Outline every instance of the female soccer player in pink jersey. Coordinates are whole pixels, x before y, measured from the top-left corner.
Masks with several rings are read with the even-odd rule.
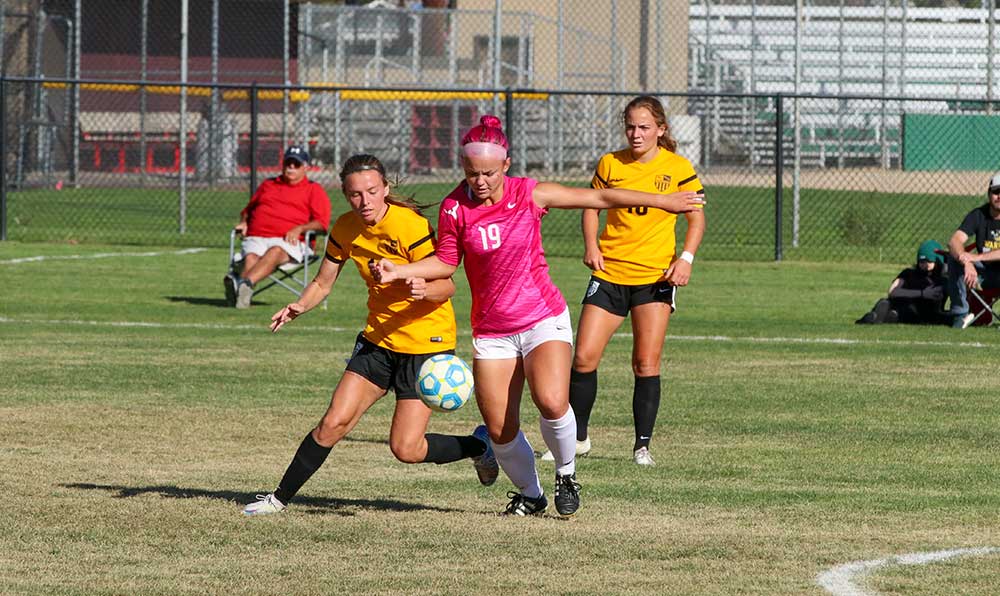
[[[381,282],[413,277],[432,279],[450,277],[463,260],[472,296],[473,367],[478,405],[490,435],[497,460],[518,491],[507,494],[511,499],[503,514],[524,516],[543,513],[548,503],[538,477],[532,448],[520,427],[519,412],[522,389],[527,379],[533,401],[541,414],[541,435],[555,458],[556,476],[554,499],[558,514],[569,517],[579,509],[579,488],[575,469],[576,421],[568,399],[573,334],[568,309],[563,296],[550,279],[541,240],[541,218],[552,208],[596,208],[646,206],[679,213],[703,206],[701,195],[690,191],[661,195],[622,189],[571,188],[532,179],[505,176],[511,165],[507,140],[496,117],[487,115],[462,138],[462,162],[466,178],[441,203],[438,226],[439,243],[435,254],[414,263],[397,263],[385,258],[373,266]]]

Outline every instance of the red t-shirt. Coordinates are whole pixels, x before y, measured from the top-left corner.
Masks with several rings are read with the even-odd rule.
[[[295,226],[303,225],[314,220],[320,221],[325,229],[329,229],[331,206],[328,196],[320,184],[304,179],[296,185],[289,185],[281,175],[267,180],[262,183],[242,212],[247,214],[247,236],[272,237],[282,237]]]

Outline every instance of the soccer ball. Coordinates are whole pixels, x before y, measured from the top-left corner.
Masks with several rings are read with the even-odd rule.
[[[417,385],[419,396],[424,403],[433,410],[444,412],[451,412],[456,410],[466,403],[473,393],[474,387],[473,374],[468,365],[459,357],[451,354],[437,354],[424,361],[418,374],[418,381]]]

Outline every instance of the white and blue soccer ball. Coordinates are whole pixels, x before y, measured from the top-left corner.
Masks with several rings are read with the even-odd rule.
[[[474,388],[473,374],[469,366],[458,356],[450,354],[437,354],[424,361],[418,374],[417,387],[420,398],[427,406],[436,411],[447,412],[455,411],[467,402],[473,394]]]

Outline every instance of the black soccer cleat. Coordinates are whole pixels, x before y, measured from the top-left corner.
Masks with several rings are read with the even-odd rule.
[[[504,511],[499,514],[503,516],[522,516],[539,515],[543,513],[547,507],[547,500],[544,494],[536,498],[530,498],[516,492],[511,491],[506,494],[512,499]]]
[[[581,488],[580,484],[576,482],[576,473],[569,475],[556,475],[554,500],[556,509],[559,515],[566,517],[574,515],[580,507],[580,500],[579,493]]]

